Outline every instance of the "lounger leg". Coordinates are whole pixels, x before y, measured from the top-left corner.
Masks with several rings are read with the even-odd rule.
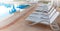
[[[50,25],[51,29],[54,31],[60,31],[60,29],[56,21],[55,21],[51,24]]]

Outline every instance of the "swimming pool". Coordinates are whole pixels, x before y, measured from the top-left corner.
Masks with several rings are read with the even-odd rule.
[[[2,20],[9,17],[17,11],[23,12],[21,11],[23,11],[30,6],[27,4],[18,5],[10,4],[0,3],[0,20]]]

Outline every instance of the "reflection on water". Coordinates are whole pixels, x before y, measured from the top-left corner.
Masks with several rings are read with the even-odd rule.
[[[1,19],[8,16],[9,14],[9,9],[3,6],[0,6],[0,19]]]
[[[12,4],[8,4],[0,3],[0,19],[6,18],[8,16],[12,14],[9,14],[13,12],[12,8],[13,10]],[[15,10],[15,12],[16,12],[16,11]]]

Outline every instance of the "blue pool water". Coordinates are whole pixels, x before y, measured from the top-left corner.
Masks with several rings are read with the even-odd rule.
[[[18,5],[17,8],[24,9],[29,7],[31,5],[26,5],[22,4],[24,5]]]

